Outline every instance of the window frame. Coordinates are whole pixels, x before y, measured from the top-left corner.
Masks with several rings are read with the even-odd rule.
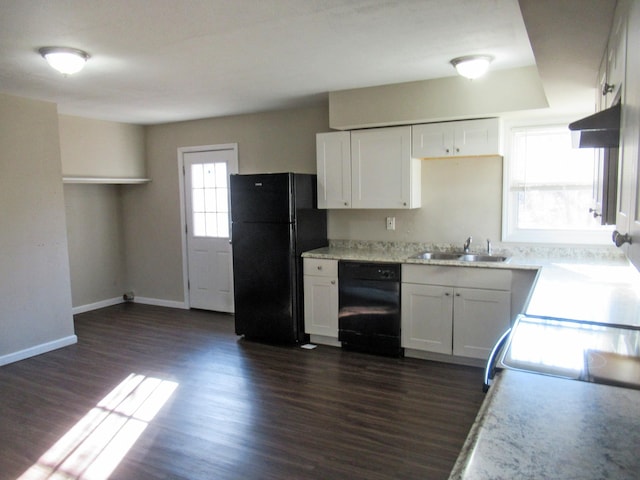
[[[503,122],[504,132],[504,141],[502,203],[502,225],[501,240],[505,243],[526,243],[571,246],[569,245],[608,245],[611,241],[611,233],[616,226],[607,225],[597,229],[584,229],[580,230],[564,229],[545,230],[541,229],[521,229],[517,227],[517,207],[512,207],[516,196],[511,190],[512,155],[514,147],[513,142],[514,130],[526,128],[540,128],[567,125],[576,118],[545,118],[508,120]]]

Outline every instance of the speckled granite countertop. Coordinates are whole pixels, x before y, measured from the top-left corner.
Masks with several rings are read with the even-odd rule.
[[[431,248],[427,245],[406,244],[376,245],[371,247],[363,242],[338,242],[330,246],[304,253],[302,257],[347,260],[421,264],[448,266],[462,266],[472,268],[516,269],[539,270],[539,276],[525,312],[532,315],[566,318],[586,321],[640,325],[640,273],[618,251],[606,248],[585,250],[565,249],[521,248],[513,252],[498,250],[497,253],[510,255],[508,262],[469,262],[446,260],[424,260],[409,258],[423,250],[445,251],[456,247],[452,245],[437,245]]]
[[[640,391],[514,371],[502,371],[491,388],[451,474],[450,480],[547,479],[639,479],[640,472]]]

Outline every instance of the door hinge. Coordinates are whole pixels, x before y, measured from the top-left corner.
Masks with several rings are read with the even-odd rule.
[[[188,280],[187,285],[187,289],[190,290],[190,280]]]
[[[188,234],[188,224],[185,224],[185,234],[189,235]]]

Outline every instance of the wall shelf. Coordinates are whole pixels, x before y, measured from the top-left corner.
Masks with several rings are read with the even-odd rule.
[[[151,179],[147,178],[141,178],[95,177],[67,176],[63,177],[63,183],[68,184],[142,184],[151,182]]]

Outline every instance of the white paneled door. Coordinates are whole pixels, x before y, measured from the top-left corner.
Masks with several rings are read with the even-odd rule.
[[[186,247],[188,278],[187,283],[189,306],[195,308],[234,313],[232,253],[230,239],[229,175],[237,172],[237,145],[222,145],[224,146],[201,147],[202,150],[191,148],[181,150],[184,179],[184,196],[186,231]]]

